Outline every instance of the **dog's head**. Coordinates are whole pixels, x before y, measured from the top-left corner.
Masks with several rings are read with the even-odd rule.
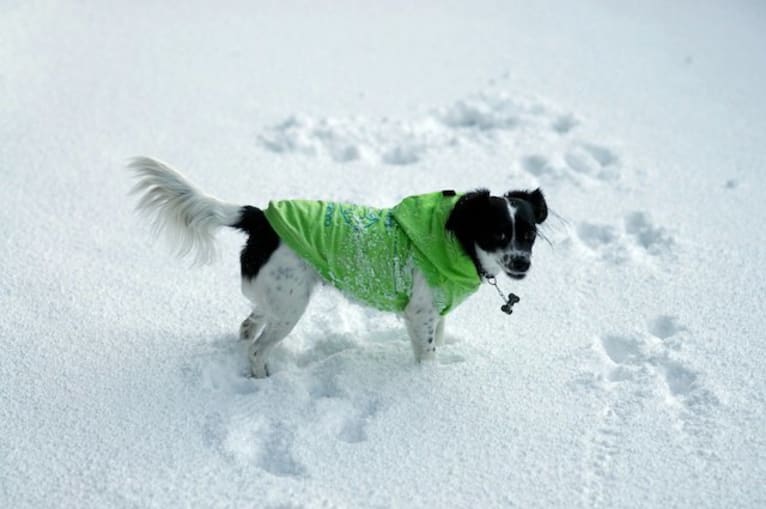
[[[545,221],[548,214],[547,204],[542,193],[539,189],[532,191],[511,191],[502,196],[491,196],[489,191],[482,189],[463,195],[457,202],[446,224],[446,228],[454,233],[463,248],[472,259],[481,275],[494,276],[502,272],[515,279],[522,279],[530,268],[531,252],[537,236],[537,226]]]

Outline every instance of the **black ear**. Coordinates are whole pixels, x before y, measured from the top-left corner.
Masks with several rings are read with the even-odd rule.
[[[522,200],[528,202],[532,208],[536,223],[539,224],[544,222],[548,215],[548,210],[546,201],[541,190],[538,188],[533,191],[511,191],[505,194],[505,198],[513,198]]]
[[[490,197],[490,192],[486,189],[479,189],[464,194],[456,203],[449,217],[445,226],[447,230],[450,230],[457,234],[463,234],[475,228],[474,220],[484,212],[489,207]]]

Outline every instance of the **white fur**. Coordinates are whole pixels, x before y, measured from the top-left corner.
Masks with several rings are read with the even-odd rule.
[[[214,259],[216,254],[214,234],[220,227],[233,225],[239,220],[241,207],[219,201],[200,192],[179,173],[168,165],[149,157],[136,157],[129,163],[128,168],[136,173],[138,181],[131,192],[143,194],[136,209],[152,219],[155,232],[165,234],[170,244],[180,257],[191,253],[195,255],[195,263],[208,263]]]
[[[510,203],[510,201],[506,199],[509,215],[510,220],[513,225],[514,225],[512,237],[511,242],[512,245],[516,235],[515,221],[516,217],[516,213],[517,207]]]
[[[419,269],[415,269],[412,292],[409,302],[404,311],[404,317],[415,357],[418,362],[425,360],[433,360],[437,344],[443,342],[443,331],[444,327],[443,318],[439,314],[435,303],[434,292]]]
[[[489,276],[493,277],[502,272],[503,272],[502,257],[503,253],[502,251],[494,252],[489,252],[484,250],[477,245],[475,247],[478,260],[485,274]]]

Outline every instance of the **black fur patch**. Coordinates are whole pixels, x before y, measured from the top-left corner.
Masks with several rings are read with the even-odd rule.
[[[248,234],[248,239],[240,254],[241,272],[243,278],[252,279],[256,277],[259,271],[279,245],[280,239],[269,223],[261,209],[250,206],[246,206],[241,209],[240,221],[232,226]]]
[[[536,223],[539,224],[544,222],[548,215],[548,210],[546,201],[543,194],[539,188],[532,191],[511,191],[505,194],[506,199],[519,200],[528,204],[531,208]]]
[[[476,248],[477,243],[482,249],[491,250],[497,247],[498,242],[509,242],[512,232],[512,224],[509,219],[505,199],[492,197],[487,189],[479,189],[472,192],[467,193],[458,200],[450,215],[445,228],[453,233],[467,255],[471,258],[479,274],[481,275],[481,265],[477,257]]]

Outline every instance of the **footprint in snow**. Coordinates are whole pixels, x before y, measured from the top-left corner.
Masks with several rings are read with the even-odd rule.
[[[638,335],[608,335],[602,336],[597,344],[597,348],[602,351],[608,361],[607,380],[620,382],[637,380],[649,372],[650,377],[661,381],[669,393],[671,398],[681,398],[695,389],[699,374],[671,356],[671,352],[677,348],[666,345],[672,340],[673,335],[663,337],[659,337],[652,334],[640,334]],[[631,372],[636,376],[624,376],[625,371]],[[662,316],[660,322],[668,317]],[[660,331],[666,333],[667,329]]]
[[[658,315],[649,322],[648,327],[649,332],[654,336],[663,340],[665,344],[674,349],[680,348],[680,345],[678,333],[688,330],[685,326],[679,323],[677,317],[670,315]]]
[[[305,397],[297,386],[284,376],[281,380],[270,380],[258,394],[216,400],[218,410],[207,417],[205,422],[203,441],[209,448],[219,452],[227,460],[240,465],[253,465],[274,476],[300,478],[309,477],[309,471],[299,458],[299,447],[296,443],[305,430],[300,406],[305,405]]]
[[[520,160],[520,165],[523,170],[533,176],[544,181],[548,185],[554,185],[561,182],[582,186],[586,186],[596,183],[607,183],[616,181],[620,178],[622,171],[621,161],[615,151],[603,145],[581,141],[571,143],[562,149],[560,144],[553,139],[545,152],[539,151],[522,156]],[[552,129],[560,134],[565,134],[577,124],[570,115],[558,118]]]
[[[630,334],[610,334],[599,337],[591,348],[599,361],[595,371],[580,374],[576,386],[603,391],[605,406],[597,413],[594,425],[585,440],[586,447],[583,492],[586,504],[591,506],[603,503],[604,494],[611,481],[610,469],[615,459],[622,451],[620,444],[624,426],[647,406],[641,400],[654,399],[666,407],[675,420],[675,426],[700,456],[710,458],[710,439],[716,432],[716,424],[711,416],[719,402],[714,393],[704,385],[704,374],[692,368],[677,354],[686,329],[673,315],[659,315],[648,322],[648,333]]]
[[[583,222],[576,226],[576,233],[579,240],[592,254],[596,255],[605,260],[616,264],[621,263],[629,258],[629,251],[623,240],[623,233],[617,228],[611,225],[587,222]]]
[[[621,226],[600,223],[582,222],[576,227],[576,235],[582,245],[591,253],[607,261],[618,264],[622,263],[632,258],[637,258],[647,260],[672,256],[675,245],[675,238],[664,228],[653,224],[648,214],[642,211],[636,211],[626,215]]]
[[[616,180],[619,176],[619,159],[615,152],[604,146],[596,144],[579,142],[573,145],[564,155],[564,160],[569,169],[579,174],[588,176],[599,180],[606,181]]]
[[[367,441],[367,426],[378,413],[380,406],[377,396],[369,394],[364,391],[355,391],[353,386],[343,381],[340,373],[344,372],[342,359],[336,358],[319,365],[316,369],[312,370],[307,389],[311,399],[312,412],[318,416],[317,423],[327,433],[334,436],[339,440],[351,444]]]
[[[258,456],[258,465],[264,470],[274,475],[281,477],[303,477],[307,474],[305,467],[295,459],[293,453],[294,431],[283,423],[273,423],[270,431]]]
[[[532,154],[522,158],[521,164],[523,169],[529,173],[537,177],[555,176],[557,172],[549,160],[544,156],[537,154]]]
[[[636,245],[650,255],[657,256],[670,253],[675,243],[674,239],[665,228],[653,224],[647,213],[640,211],[636,211],[625,216],[624,221],[625,232],[630,236]]]
[[[204,389],[228,394],[245,395],[257,392],[259,388],[257,381],[249,376],[249,365],[247,359],[245,343],[237,340],[231,335],[225,335],[221,338],[212,342],[206,341],[199,344],[199,352],[191,356],[188,362],[182,369],[182,375],[188,383],[198,386]]]
[[[561,135],[567,134],[576,127],[579,123],[576,117],[571,114],[565,114],[557,117],[554,121],[551,126],[553,130],[557,133]]]
[[[226,429],[224,419],[220,413],[215,412],[206,416],[203,428],[203,443],[206,447],[218,450],[222,449],[221,445],[224,441],[226,436]]]
[[[375,399],[371,399],[364,402],[360,405],[355,405],[355,410],[354,414],[346,418],[345,422],[336,437],[340,440],[352,444],[366,441],[368,439],[366,429],[368,425],[375,417],[379,409],[379,402]]]
[[[659,315],[648,322],[649,333],[626,335],[606,335],[601,337],[595,346],[596,350],[602,352],[605,361],[606,380],[608,384],[639,384],[648,390],[638,392],[660,398],[676,416],[678,427],[691,435],[704,435],[710,432],[710,414],[720,402],[712,391],[705,386],[703,374],[689,366],[678,354],[682,347],[683,333],[689,331],[672,315]]]

